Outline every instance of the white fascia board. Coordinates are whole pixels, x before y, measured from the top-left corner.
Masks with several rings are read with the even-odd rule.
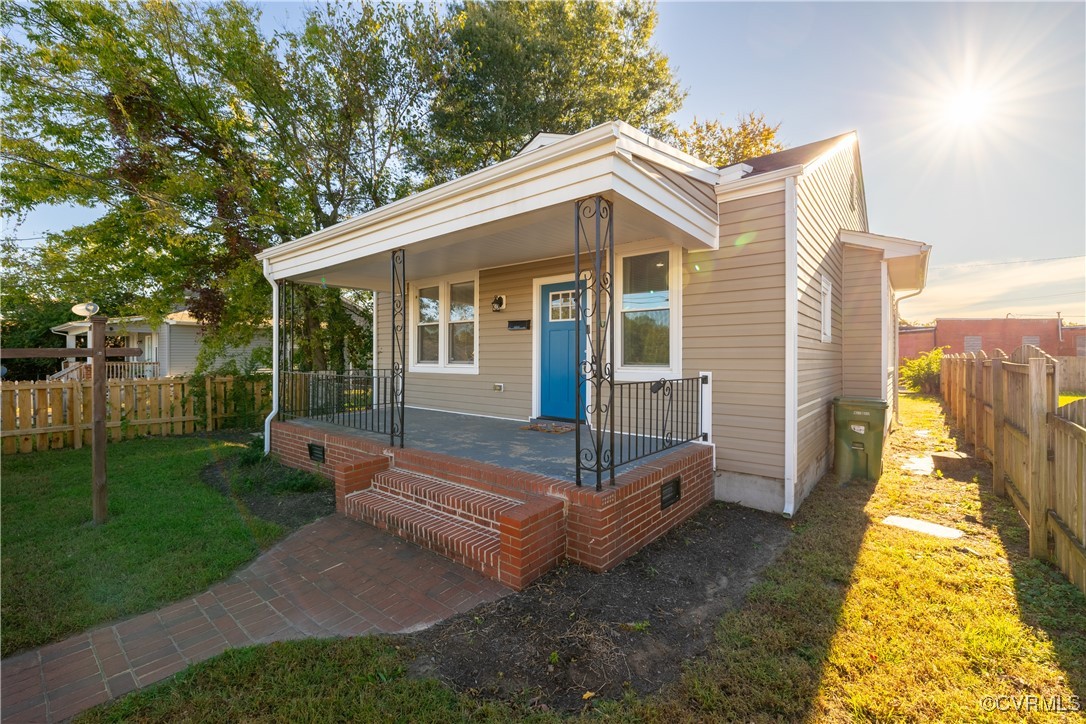
[[[808,163],[804,167],[804,173],[811,174],[844,148],[856,148],[858,140],[855,131],[849,133],[829,149]]]
[[[673,170],[688,176],[695,180],[715,186],[719,181],[719,172],[714,166],[659,141],[623,123],[622,134],[618,136],[616,147],[620,153],[627,153],[663,167]]]
[[[607,192],[612,189],[611,164],[601,161],[591,164],[580,165],[562,172],[562,183],[555,184],[555,175],[540,176],[526,183],[455,205],[441,213],[415,215],[355,237],[342,239],[339,243],[323,244],[311,249],[300,250],[286,258],[270,258],[271,274],[277,280],[311,273],[357,259],[389,252],[395,249],[481,225],[552,206],[575,199]]]
[[[598,146],[613,150],[617,131],[614,124],[604,124],[540,149],[536,152],[513,158],[404,198],[369,212],[289,242],[271,248],[257,254],[258,259],[268,258],[274,260],[289,253],[330,241],[337,241],[343,237],[375,226],[386,219],[398,220],[409,212],[433,207],[444,202],[448,203],[473,191],[536,168],[549,165]]]
[[[801,164],[736,180],[718,183],[715,187],[718,201],[729,200],[733,194],[742,191],[765,184],[770,186],[774,182],[781,182],[787,178],[799,176],[804,173],[804,168]]]
[[[931,249],[930,245],[920,242],[901,238],[856,231],[841,230],[840,237],[842,243],[883,251],[886,259],[907,256],[918,256]]]
[[[739,180],[745,177],[754,170],[752,166],[744,163],[737,163],[723,168],[719,170],[717,183],[721,184]]]

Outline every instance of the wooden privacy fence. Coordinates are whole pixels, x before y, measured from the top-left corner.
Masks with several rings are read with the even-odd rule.
[[[107,391],[106,424],[109,440],[116,441],[144,435],[165,436],[259,424],[271,409],[270,379],[242,379],[226,376],[197,378],[121,379],[108,380]],[[79,448],[90,442],[92,382],[88,380],[0,383],[0,449],[5,454],[69,447]]]
[[[1060,390],[1065,393],[1072,392],[1086,393],[1086,357],[1079,357],[1061,356],[1056,358],[1059,362],[1059,380]]]
[[[962,432],[966,442],[974,445],[976,456],[992,463],[993,488],[997,495],[1010,498],[1029,526],[1030,556],[1053,560],[1069,579],[1086,594],[1086,398],[1059,408],[1059,362],[1036,347],[1027,344],[1009,356],[997,349],[990,358],[985,352],[949,355],[942,358],[941,387],[949,416]]]

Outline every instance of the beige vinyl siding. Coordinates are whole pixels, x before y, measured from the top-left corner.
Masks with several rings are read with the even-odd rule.
[[[842,273],[842,251],[838,236],[840,229],[867,231],[859,178],[860,172],[854,145],[844,145],[812,171],[798,178],[796,189],[797,217],[797,272],[798,294],[797,316],[798,352],[796,502],[801,501],[829,465],[832,398],[841,394],[843,377],[841,300],[845,282]],[[821,296],[823,275],[832,282],[832,341],[822,343]],[[877,346],[879,338],[877,334],[871,343]]]
[[[842,294],[843,338],[843,395],[886,399],[885,378],[879,373],[882,364],[881,351],[877,342],[884,333],[881,312],[882,299],[881,276],[881,251],[845,246],[844,251],[844,273],[845,285]]]
[[[406,405],[495,417],[529,419],[532,409],[533,362],[532,358],[533,330],[508,331],[509,320],[531,320],[533,313],[533,279],[541,277],[564,276],[573,277],[573,257],[479,271],[477,320],[479,374],[416,373],[408,371],[406,382]],[[388,308],[390,293],[382,292],[377,297],[377,354],[380,367],[388,367],[390,358]],[[506,295],[506,308],[497,314],[491,310],[490,301],[497,295]],[[501,383],[505,389],[500,392],[494,390],[495,383]],[[409,349],[413,329],[408,327]]]
[[[778,191],[720,204],[720,251],[683,253],[683,362],[687,376],[703,371],[713,372],[713,434],[719,470],[782,479],[784,474],[784,297],[785,275],[784,242],[784,191]]]

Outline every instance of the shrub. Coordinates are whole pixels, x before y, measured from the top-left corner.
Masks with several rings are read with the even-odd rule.
[[[900,368],[900,381],[908,390],[932,394],[938,392],[943,351],[947,347],[940,347],[921,354],[915,359],[906,358]]]

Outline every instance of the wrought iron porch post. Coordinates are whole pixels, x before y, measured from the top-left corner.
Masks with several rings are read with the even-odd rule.
[[[575,337],[578,347],[583,331],[587,338],[586,359],[578,364],[580,349],[576,350],[574,362],[577,366],[575,399],[578,417],[582,410],[590,429],[586,438],[582,433],[579,421],[575,424],[577,453],[576,483],[581,486],[585,472],[595,479],[596,490],[601,490],[605,472],[614,485],[614,361],[615,347],[613,331],[614,306],[613,301],[614,266],[613,204],[600,195],[576,201],[574,251],[576,316]],[[589,255],[592,267],[582,270],[581,254]],[[588,387],[589,399],[583,401],[581,392],[582,382]]]
[[[391,306],[392,366],[392,387],[393,399],[389,407],[391,420],[390,428],[390,446],[404,448],[406,345],[406,312],[407,308],[405,266],[405,252],[402,248],[391,252],[391,274],[392,302]]]

